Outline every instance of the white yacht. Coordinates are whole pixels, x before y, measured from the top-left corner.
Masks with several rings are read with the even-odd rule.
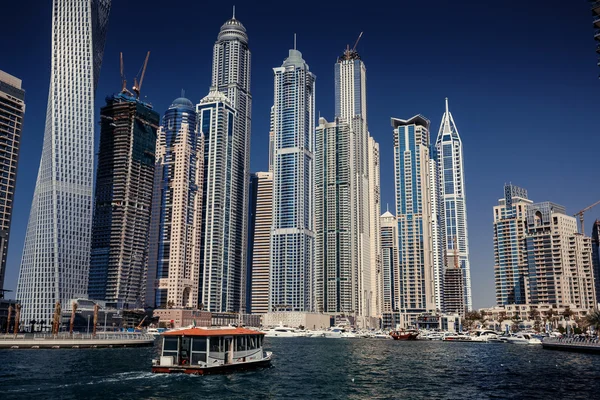
[[[513,344],[528,344],[535,345],[542,344],[542,341],[538,339],[533,337],[531,334],[527,333],[517,333],[507,337],[507,342]]]
[[[297,329],[289,327],[280,326],[264,331],[265,337],[306,337],[311,335],[304,331],[298,331]]]
[[[489,329],[478,329],[480,330],[473,331],[470,336],[471,336],[471,341],[478,342],[499,342],[500,340],[498,335],[497,332]]]

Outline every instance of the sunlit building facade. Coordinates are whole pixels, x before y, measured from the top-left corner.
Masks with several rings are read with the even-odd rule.
[[[111,0],[86,0],[76,1],[54,0],[52,8],[52,39],[50,85],[42,154],[26,234],[16,296],[22,305],[21,319],[25,321],[36,320],[51,321],[56,301],[66,302],[70,299],[87,295],[93,207],[94,132],[96,120],[94,110],[94,101],[103,57],[108,19],[111,4]]]

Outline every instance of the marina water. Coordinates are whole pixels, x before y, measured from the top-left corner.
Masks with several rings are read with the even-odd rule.
[[[389,340],[303,338],[265,338],[266,349],[274,353],[272,368],[226,375],[195,376],[154,374],[150,373],[151,359],[157,357],[157,348],[45,350],[5,350],[0,352],[0,399],[6,399],[184,399],[469,399],[514,399],[551,398],[588,399],[600,397],[600,356],[545,350],[538,346],[472,343],[453,343],[430,341],[397,342]]]

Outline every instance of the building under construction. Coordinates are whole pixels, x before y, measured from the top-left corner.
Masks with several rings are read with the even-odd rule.
[[[89,280],[89,299],[106,301],[107,306],[119,308],[138,308],[143,306],[146,277],[145,268],[147,257],[147,242],[151,213],[155,160],[155,153],[159,115],[150,105],[139,100],[139,86],[136,81],[133,89],[136,95],[128,91],[123,82],[123,90],[119,93],[106,98],[107,105],[101,109],[101,131],[95,198],[95,208],[92,231],[91,261]]]

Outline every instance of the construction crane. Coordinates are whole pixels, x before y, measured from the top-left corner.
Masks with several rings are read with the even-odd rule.
[[[351,50],[348,44],[347,47],[345,51],[344,50],[344,55],[340,58],[343,59],[348,60],[359,59],[358,53],[356,52],[356,48],[363,34],[363,32],[361,32],[358,37],[352,49]]]
[[[136,98],[139,98],[140,93],[143,82],[144,77],[148,61],[150,53],[150,51],[148,51],[143,66],[141,70],[141,74],[139,82],[139,85],[138,82],[137,78],[138,77],[134,78],[134,83],[133,88],[132,88],[136,95]]]
[[[142,329],[142,325],[145,320],[146,320],[147,316],[147,314],[140,322],[136,327],[135,329],[137,330],[141,330]]]
[[[585,235],[584,224],[584,213],[588,211],[594,207],[600,204],[600,200],[593,204],[583,209],[575,214],[574,213],[574,217],[578,217],[580,222],[581,229],[581,233]]]
[[[358,37],[352,49],[352,52],[355,52],[356,50],[356,48],[363,34],[363,32],[361,32]]]

